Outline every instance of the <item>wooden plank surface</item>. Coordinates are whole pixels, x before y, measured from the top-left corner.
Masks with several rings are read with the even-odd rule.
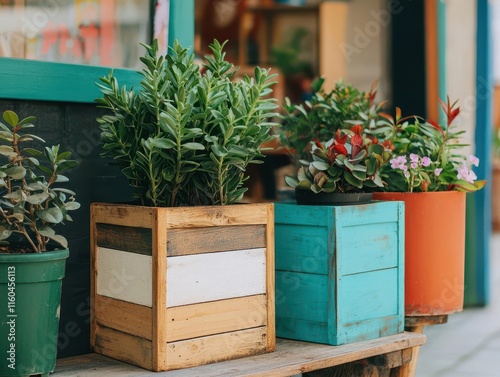
[[[250,329],[232,332],[170,343],[167,346],[168,349],[167,358],[163,365],[168,365],[168,369],[176,369],[196,366],[214,362],[221,361],[259,354],[266,352],[266,327],[260,327],[258,328]]]
[[[205,227],[204,228],[172,229],[168,231],[167,256],[176,256],[235,250],[259,248],[266,248],[266,234],[264,225],[245,225],[243,226]]]
[[[251,328],[265,326],[267,321],[266,306],[266,295],[261,295],[251,296],[191,305],[181,306],[167,309],[166,328],[167,326],[167,341],[171,342],[179,340],[192,338]],[[271,313],[273,317],[275,313]]]
[[[256,377],[289,376],[300,373],[321,369],[396,351],[423,345],[425,341],[425,335],[406,332],[401,334],[340,346],[332,346],[281,339],[277,340],[276,352],[192,368],[175,371],[155,373],[95,354],[84,355],[58,360],[54,377],[91,377],[96,376],[119,377],[193,377],[197,376],[212,377]]]
[[[267,344],[266,348],[267,352],[271,352],[275,350],[276,346],[275,314],[275,243],[274,220],[274,205],[269,205],[267,208],[267,216],[268,222],[266,225],[266,282],[267,312]]]
[[[124,301],[114,299],[96,294],[93,307],[95,311],[96,324],[114,329],[150,340],[152,339],[152,311],[150,307],[143,306]]]
[[[268,215],[267,208],[273,204],[265,204],[260,203],[256,204],[239,204],[224,206],[209,206],[189,207],[167,208],[161,208],[162,211],[166,211],[168,221],[167,228],[195,228],[215,226],[238,225],[248,225],[265,224],[268,222],[267,217]]]
[[[216,253],[188,255],[168,258],[167,273],[167,307],[171,307],[239,297],[266,293],[266,249],[255,249],[231,251]]]
[[[97,263],[96,293],[104,296],[118,299],[137,304],[152,307],[152,257],[144,255],[97,247]]]
[[[110,224],[133,227],[152,228],[153,214],[158,209],[153,207],[145,207],[141,206],[125,205],[101,203],[93,203],[91,206],[91,213],[93,216],[93,220],[97,223],[101,223]]]
[[[150,228],[145,228],[122,226],[98,223],[96,225],[97,230],[96,234],[97,246],[112,249],[136,253],[146,255],[152,255],[152,232]]]

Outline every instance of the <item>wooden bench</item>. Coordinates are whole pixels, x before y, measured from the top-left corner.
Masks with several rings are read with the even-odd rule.
[[[401,334],[340,346],[333,346],[282,339],[277,339],[277,347],[275,352],[261,355],[216,363],[193,368],[155,373],[118,361],[96,354],[90,354],[62,359],[59,359],[53,377],[84,377],[88,376],[125,377],[144,377],[148,376],[185,377],[203,376],[208,377],[231,377],[244,376],[251,377],[290,376],[302,373],[312,372],[309,376],[319,375],[313,372],[328,368],[328,376],[380,376],[395,377],[410,376],[401,368],[409,363],[415,350],[425,343],[425,335],[409,332],[405,332]]]

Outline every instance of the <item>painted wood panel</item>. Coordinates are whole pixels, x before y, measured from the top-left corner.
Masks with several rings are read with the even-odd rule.
[[[94,350],[99,353],[122,361],[148,369],[152,369],[151,341],[111,329],[105,327],[97,326]]]
[[[398,252],[399,248],[398,235],[398,224],[395,222],[389,223],[379,222],[381,223],[367,224],[357,226],[343,227],[336,240],[339,265],[342,275],[345,275],[394,267],[398,266]]]
[[[329,285],[328,276],[324,275],[297,273],[286,271],[276,271],[276,300],[277,304],[276,313],[276,317],[287,318],[291,318],[321,322],[327,322],[327,305],[330,298],[328,294]]]
[[[172,229],[168,231],[167,256],[175,256],[226,251],[246,249],[262,248],[266,248],[266,242],[265,225],[245,225],[241,226],[209,227],[201,228],[179,229]]]
[[[170,342],[245,329],[265,326],[267,319],[267,299],[265,295],[257,295],[226,300],[168,308],[167,312],[166,323],[168,324],[167,341]]]
[[[275,225],[289,225],[312,226],[326,226],[325,219],[329,210],[327,206],[302,206],[298,207],[296,204],[279,203],[279,211],[275,209]]]
[[[211,336],[171,343],[167,345],[168,351],[166,364],[171,369],[184,368],[214,362],[226,360],[264,353],[266,350],[266,328],[257,328],[246,330],[233,332]]]
[[[357,322],[339,323],[337,331],[334,336],[335,342],[338,344],[346,344],[388,336],[403,332],[404,328],[404,317],[398,314],[387,316],[374,318]],[[355,326],[355,331],[351,331],[353,326]]]
[[[338,305],[338,323],[354,323],[379,317],[391,316],[398,314],[398,291],[400,287],[394,283],[398,282],[397,269],[395,268],[368,272],[366,273],[343,276],[339,279],[337,291],[339,303],[351,302],[351,305]]]
[[[328,230],[326,226],[292,225],[275,224],[275,234],[276,244],[280,244],[280,253],[276,253],[276,269],[279,270],[300,272],[328,275],[328,242],[329,244]]]
[[[335,206],[335,222],[341,226],[347,226],[380,223],[382,220],[384,223],[391,222],[395,222],[399,221],[399,211],[396,210],[400,204],[396,203],[372,201],[372,203],[359,205],[341,206]]]
[[[167,272],[167,307],[171,307],[259,294],[266,293],[266,248],[243,250],[226,252],[173,257],[168,259]]]
[[[299,339],[302,341],[326,344],[337,344],[336,338],[336,334],[332,329],[328,322],[320,322],[304,319],[287,318],[284,320],[277,316],[276,327],[276,332],[279,338],[292,339]],[[332,332],[334,337],[333,340],[331,334]]]
[[[152,257],[128,252],[125,258],[122,251],[97,247],[97,281],[96,292],[100,295],[150,307],[152,306]]]
[[[95,299],[94,308],[98,326],[110,328],[149,340],[152,340],[152,313],[151,308],[107,297],[96,295]]]
[[[97,246],[112,249],[131,252],[146,255],[152,255],[152,230],[147,228],[142,228],[98,223],[96,224],[97,232]]]

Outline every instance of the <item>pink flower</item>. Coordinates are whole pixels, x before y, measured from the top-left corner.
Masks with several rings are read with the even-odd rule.
[[[470,183],[474,183],[475,179],[477,179],[476,175],[473,171],[468,169],[468,167],[464,161],[462,165],[459,169],[456,170],[458,171],[457,178],[461,180],[464,180]]]
[[[410,165],[412,169],[417,169],[418,167],[418,162],[411,162],[411,163]]]
[[[440,175],[443,169],[441,168],[436,168],[434,171],[434,175],[437,177]]]
[[[410,173],[407,171],[405,171],[404,174],[405,177],[408,178],[410,177]]]
[[[479,164],[479,160],[476,156],[472,155],[469,156],[469,161],[474,165],[477,167]]]
[[[419,159],[419,156],[416,154],[412,154],[414,153],[410,154],[410,161],[413,163],[418,163]]]
[[[431,161],[429,157],[426,156],[422,158],[422,166],[427,167],[431,164]]]
[[[400,164],[397,158],[394,158],[390,160],[391,166],[392,169],[396,169],[399,168]]]

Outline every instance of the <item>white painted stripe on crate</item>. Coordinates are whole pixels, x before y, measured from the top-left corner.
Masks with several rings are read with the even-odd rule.
[[[107,248],[97,247],[97,294],[145,306],[152,307],[152,257],[150,256],[127,252]]]
[[[167,307],[171,307],[252,295],[266,293],[266,248],[251,249],[173,257],[169,257],[167,263]]]

